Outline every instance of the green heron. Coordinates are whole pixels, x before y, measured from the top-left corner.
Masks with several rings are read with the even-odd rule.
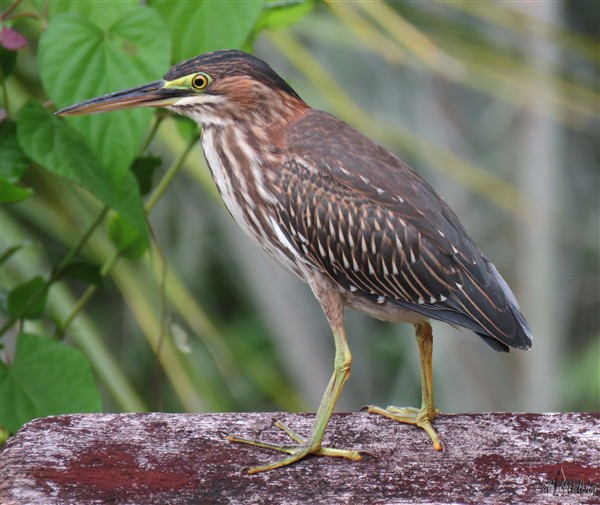
[[[322,440],[337,400],[350,373],[351,357],[344,330],[344,306],[352,307],[380,320],[413,323],[421,359],[422,408],[368,407],[368,411],[423,428],[439,451],[444,447],[431,423],[438,412],[434,405],[432,378],[432,329],[429,320],[434,319],[470,329],[494,350],[507,352],[510,348],[529,349],[532,336],[513,293],[491,262],[484,257],[454,213],[430,186],[398,157],[329,113],[312,109],[268,64],[252,55],[236,50],[223,50],[204,54],[171,67],[162,80],[88,100],[56,112],[61,115],[78,115],[137,107],[160,107],[191,118],[202,127],[202,144],[207,163],[224,203],[236,222],[265,252],[310,286],[332,329],[335,345],[334,371],[318,409],[311,435],[305,439],[280,422],[275,424],[292,439],[288,446],[230,436],[227,440],[279,451],[286,454],[283,459],[249,469],[251,474],[282,467],[310,455],[332,456],[360,460],[362,451],[323,447]]]

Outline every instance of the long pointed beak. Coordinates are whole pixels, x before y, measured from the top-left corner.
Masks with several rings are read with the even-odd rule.
[[[111,93],[75,104],[57,111],[56,115],[67,116],[81,115],[141,107],[165,107],[174,103],[187,93],[185,90],[171,87],[165,87],[168,81],[160,80],[140,86]]]

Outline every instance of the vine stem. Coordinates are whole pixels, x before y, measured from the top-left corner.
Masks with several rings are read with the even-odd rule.
[[[48,290],[53,283],[60,279],[69,263],[80,251],[88,240],[91,235],[102,222],[107,213],[109,208],[105,206],[77,243],[72,246],[58,266],[52,272],[49,277],[45,282],[43,287],[26,302],[21,308],[19,314],[13,315],[0,329],[0,337],[22,317],[20,315],[24,313],[36,303]]]
[[[59,278],[63,270],[73,258],[77,256],[98,226],[102,223],[109,209],[108,205],[103,207],[103,208],[96,218],[87,229],[80,239],[67,253],[59,265],[56,270],[57,274],[52,274],[50,278],[51,281],[57,280],[53,277]]]
[[[149,215],[158,201],[162,196],[176,175],[183,165],[187,156],[198,140],[199,136],[195,135],[190,141],[186,148],[168,169],[159,183],[148,199],[144,207],[145,212],[147,217]],[[95,284],[87,288],[87,289],[74,306],[72,311],[69,315],[58,328],[59,332],[64,332],[73,321],[78,314],[85,306],[96,290],[99,285]],[[117,262],[121,255],[121,251],[117,250],[106,262],[101,269],[101,277],[104,278],[109,274]]]
[[[68,326],[72,323],[75,318],[84,307],[96,291],[99,284],[94,284],[89,286],[83,294],[78,300],[68,317],[58,326],[57,331],[59,334],[64,332]],[[111,257],[106,261],[101,270],[100,274],[103,279],[108,275],[118,260],[121,254],[121,251],[115,251]]]
[[[173,179],[183,165],[185,160],[189,153],[196,143],[199,137],[198,135],[194,135],[188,144],[185,149],[169,168],[149,198],[145,205],[146,215],[149,215],[160,198],[171,183]]]
[[[22,314],[37,302],[42,295],[47,292],[51,285],[62,277],[64,270],[74,257],[78,255],[93,233],[103,221],[109,209],[107,205],[101,211],[78,241],[67,253],[58,266],[54,269],[41,290],[29,299],[19,313]],[[200,136],[194,135],[185,149],[169,168],[149,198],[144,207],[146,216],[148,216],[171,183],[183,165],[188,155]],[[95,284],[88,287],[82,296],[78,300],[69,316],[57,327],[57,334],[63,333],[91,298],[99,286]],[[121,251],[117,251],[105,262],[100,272],[102,279],[107,276],[121,256]],[[164,117],[159,116],[155,122],[151,130],[141,146],[140,152],[144,152],[154,137]],[[11,317],[0,329],[0,337],[20,319],[20,314]]]
[[[16,0],[13,4],[8,7],[4,12],[0,14],[0,21],[4,21],[16,7],[20,4],[22,0]]]
[[[156,118],[148,134],[142,143],[139,150],[139,155],[143,154],[149,146],[158,130],[159,127],[163,120],[166,116],[162,114],[156,116]]]
[[[109,210],[109,206],[105,206],[86,230],[77,243],[73,245],[59,264],[52,272],[42,288],[25,303],[18,314],[12,316],[0,329],[0,337],[17,322],[21,319],[20,314],[24,313],[38,301],[43,294],[47,292],[51,285],[61,278],[65,269],[74,257],[78,255],[93,233],[103,221]],[[199,137],[195,135],[190,141],[187,147],[166,172],[144,207],[146,215],[150,213],[157,202],[164,193],[183,164],[187,156]],[[97,289],[97,284],[88,287],[78,301],[65,321],[57,327],[57,334],[63,333],[77,315],[87,303]],[[158,116],[149,133],[140,146],[140,154],[144,152],[150,144],[165,116]],[[100,273],[103,279],[109,273],[121,255],[121,251],[116,251],[103,266]]]

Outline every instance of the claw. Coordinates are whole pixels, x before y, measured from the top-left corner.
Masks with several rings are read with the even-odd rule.
[[[367,456],[375,459],[378,457],[374,452],[366,450],[359,450],[358,452],[360,456]]]
[[[290,464],[300,460],[310,455],[322,456],[339,457],[352,460],[361,460],[363,454],[373,455],[365,451],[350,450],[325,447],[307,440],[296,433],[281,421],[276,421],[273,425],[286,433],[297,445],[287,445],[275,444],[228,435],[226,438],[229,442],[240,443],[290,454],[286,458],[264,465],[252,467],[245,469],[248,474],[253,474],[279,468]]]
[[[438,412],[437,409],[422,408],[421,410],[409,407],[397,407],[389,406],[385,409],[375,406],[368,406],[368,412],[381,415],[399,422],[416,425],[422,429],[428,434],[432,441],[435,449],[439,451],[445,449],[437,433],[432,425],[432,421]]]

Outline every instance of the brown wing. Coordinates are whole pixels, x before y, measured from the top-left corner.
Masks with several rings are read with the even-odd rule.
[[[507,346],[529,348],[531,335],[514,296],[491,263],[487,261],[468,235],[453,212],[428,184],[398,158],[333,116],[313,110],[294,126],[288,138],[288,149],[293,153],[281,172],[281,191],[279,195],[280,223],[293,243],[313,265],[329,275],[345,288],[380,302],[389,301],[430,317],[470,328],[497,350],[507,350]]]

